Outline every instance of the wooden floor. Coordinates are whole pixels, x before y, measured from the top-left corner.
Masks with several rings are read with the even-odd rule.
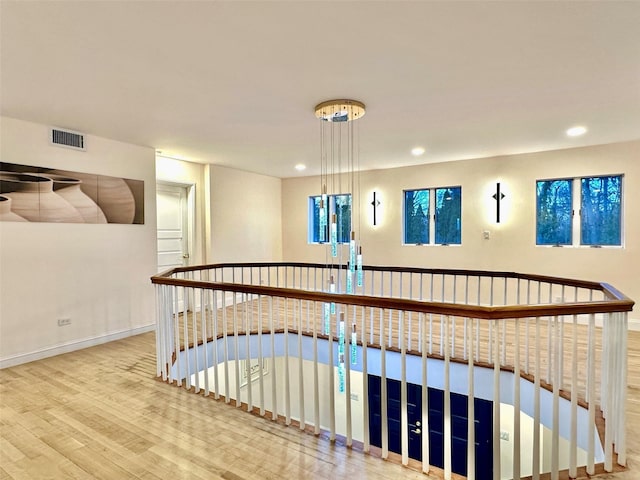
[[[84,350],[0,371],[0,480],[9,479],[221,479],[229,480],[254,479],[418,479],[435,478],[359,452],[246,413],[222,403],[155,380],[155,338],[152,332]],[[640,332],[629,332],[628,470],[613,476],[605,475],[599,477],[625,480],[640,479]]]

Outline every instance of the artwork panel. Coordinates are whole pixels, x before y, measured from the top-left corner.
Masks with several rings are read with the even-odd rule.
[[[97,197],[97,175],[64,170],[52,169],[43,175],[53,179],[54,181],[54,191],[59,195],[63,197],[77,209],[83,219],[83,223],[107,223],[106,218],[103,212],[98,206],[95,200]]]
[[[117,177],[98,175],[98,184],[97,203],[104,213],[108,223],[129,224],[133,223],[135,216],[135,199],[125,179]]]
[[[0,221],[17,221],[96,224],[105,223],[144,224],[144,181],[28,165],[0,162]]]
[[[133,224],[144,224],[144,181],[131,179],[124,179],[131,191],[134,197],[135,205],[135,212],[134,217]]]

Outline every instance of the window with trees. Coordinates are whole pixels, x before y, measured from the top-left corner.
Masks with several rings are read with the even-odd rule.
[[[326,205],[322,205],[322,196],[315,196],[309,197],[309,220],[308,237],[310,243],[329,243],[329,230],[332,217],[335,213],[337,226],[337,239],[339,243],[350,243],[351,221],[351,194],[338,194],[336,195],[326,195]],[[321,214],[324,208],[325,215],[323,222]]]
[[[622,246],[622,175],[609,176],[584,177],[577,179],[538,180],[536,186],[536,245],[573,245],[578,237],[580,245],[595,246]],[[576,210],[580,221],[574,221]],[[578,195],[573,194],[577,189]]]
[[[442,245],[461,244],[461,186],[428,189],[410,190],[404,191],[404,244],[438,244]]]

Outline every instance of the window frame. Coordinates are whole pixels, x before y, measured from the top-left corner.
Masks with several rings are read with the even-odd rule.
[[[536,180],[535,197],[536,208],[535,219],[535,247],[602,248],[625,248],[624,194],[625,190],[624,183],[625,174],[602,174],[600,175],[589,175],[570,177],[539,179]],[[583,180],[601,179],[600,178],[619,178],[619,203],[618,226],[619,244],[608,244],[584,243],[583,236],[583,199],[584,195],[583,188]],[[538,182],[552,182],[554,181],[565,181],[570,182],[571,195],[572,195],[571,207],[570,234],[571,238],[570,243],[538,243],[539,220],[538,197]]]
[[[405,246],[462,246],[462,216],[463,212],[462,199],[462,185],[450,185],[448,186],[428,187],[409,189],[404,189],[402,196],[402,245]],[[459,191],[459,213],[457,230],[458,238],[453,242],[435,242],[439,239],[438,220],[439,213],[438,208],[438,200],[439,192],[445,190],[455,190]],[[409,192],[414,192],[427,193],[428,197],[427,218],[427,242],[407,242],[407,233],[408,229],[407,220],[407,196]]]
[[[313,245],[323,245],[330,244],[330,231],[331,215],[336,212],[338,227],[341,223],[340,221],[341,215],[336,211],[337,201],[337,197],[347,197],[349,202],[349,228],[347,232],[342,232],[338,228],[338,244],[349,244],[353,225],[353,198],[352,193],[346,193],[326,194],[329,210],[327,214],[327,223],[325,226],[325,241],[315,240],[314,236],[316,228],[315,221],[315,205],[316,199],[321,199],[323,195],[312,195],[308,197],[307,243]],[[318,224],[318,236],[319,238],[320,227]]]

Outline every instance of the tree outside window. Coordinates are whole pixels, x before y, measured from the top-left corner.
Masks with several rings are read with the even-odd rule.
[[[572,213],[573,209],[572,180],[551,180],[537,181],[536,189],[537,201],[536,205],[537,216],[536,241],[537,245],[570,245],[572,242]]]
[[[581,179],[581,245],[621,245],[621,199],[622,193],[621,176],[586,177]]]
[[[435,244],[461,244],[461,187],[450,187],[448,188],[438,188],[435,192],[436,199],[435,220]]]
[[[405,244],[429,244],[429,196],[429,189],[424,190],[405,190],[404,209],[405,232],[404,239]]]

